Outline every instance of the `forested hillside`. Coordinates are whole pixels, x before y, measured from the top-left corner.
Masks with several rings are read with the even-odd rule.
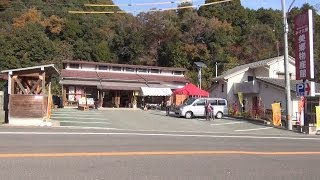
[[[207,88],[210,84],[210,80],[215,74],[214,61],[219,61],[218,74],[231,67],[283,54],[282,12],[278,10],[266,9],[253,10],[244,8],[238,0],[216,5],[202,7],[198,9],[182,9],[177,11],[155,12],[141,13],[135,16],[128,14],[69,14],[68,10],[87,10],[91,11],[116,10],[105,7],[85,7],[84,4],[89,2],[96,3],[100,1],[76,0],[0,0],[0,70],[14,68],[53,63],[61,67],[61,60],[80,60],[106,62],[164,66],[183,67],[189,70],[188,76],[196,82],[196,71],[192,63],[196,61],[203,61],[210,67],[203,70],[203,87]],[[315,53],[317,69],[320,55],[320,16],[315,14]],[[294,8],[288,13],[290,30],[290,55],[293,56],[293,17],[301,11],[311,6],[305,5],[301,8]],[[103,3],[112,3],[112,0],[104,0]]]

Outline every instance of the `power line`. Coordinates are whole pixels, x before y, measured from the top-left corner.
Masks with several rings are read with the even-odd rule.
[[[128,3],[130,4],[84,4],[84,6],[91,7],[112,7],[129,6],[146,6],[161,5],[172,4],[176,4],[187,3],[191,1],[189,0],[186,0],[182,1],[167,1],[163,2],[147,3],[138,3],[134,4]],[[198,0],[192,0],[195,1],[200,1]]]
[[[186,9],[199,7],[212,5],[217,4],[228,2],[230,2],[233,0],[224,0],[215,2],[207,3],[200,5],[195,5],[185,6],[173,8],[169,8],[154,10],[143,10],[140,12],[147,12],[164,11],[175,10]],[[132,13],[132,11],[68,11],[69,13],[74,14],[109,14],[126,13]],[[101,5],[97,4],[95,6],[91,5],[93,6],[91,7],[99,6]]]

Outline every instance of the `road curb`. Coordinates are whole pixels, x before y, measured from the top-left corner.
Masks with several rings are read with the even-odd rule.
[[[258,124],[264,126],[271,127],[282,130],[289,131],[296,133],[302,134],[306,134],[307,133],[300,132],[296,130],[288,130],[288,129],[283,127],[273,126],[270,121],[265,120],[261,119],[250,118],[240,117],[227,116],[227,117],[235,119],[240,119],[254,124]],[[318,135],[320,135],[320,132],[318,132]],[[307,134],[310,135],[314,135],[312,134]],[[317,133],[316,134],[317,136]]]

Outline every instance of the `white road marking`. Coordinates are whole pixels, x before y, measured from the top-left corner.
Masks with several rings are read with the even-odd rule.
[[[93,127],[85,126],[87,127],[73,126],[61,126],[58,128],[60,128],[64,129],[62,128],[73,129],[86,129],[101,130],[118,130],[117,128],[113,128],[101,127]]]
[[[83,122],[79,121],[58,121],[60,122],[67,123],[82,124],[112,124],[109,122],[104,122],[90,121]]]
[[[215,135],[195,134],[157,134],[145,133],[147,134],[141,133],[109,133],[89,132],[0,132],[0,134],[21,135],[112,135],[133,136],[152,136],[173,137],[195,137],[216,138],[232,138],[253,139],[268,139],[289,140],[315,140],[320,141],[320,138],[316,137],[294,137],[274,136],[251,136],[247,135],[243,136],[229,135]]]
[[[228,123],[224,123],[214,124],[210,124],[210,125],[214,126],[227,125],[232,124],[236,124],[245,123],[243,122],[230,122]]]
[[[260,128],[250,129],[236,130],[234,131],[240,132],[251,131],[262,130],[267,129],[271,129],[274,127],[263,127],[265,128]]]
[[[109,119],[101,119],[93,117],[89,118],[91,117],[52,117],[52,119],[59,119],[57,120],[62,119],[73,119],[82,120],[80,119],[85,120],[91,120],[89,119],[94,120],[99,120],[104,121]]]
[[[52,116],[76,116],[80,117],[85,116],[92,116],[90,117],[95,116],[107,116],[104,114],[52,114]]]
[[[162,130],[138,129],[133,129],[125,128],[127,129],[117,128],[111,128],[118,131],[124,131],[141,132],[153,132],[170,133],[197,133],[216,134],[223,134],[234,135],[234,133],[233,132],[229,133],[225,132],[221,132],[203,131],[178,131]],[[66,127],[69,127],[75,129],[84,129],[87,127],[71,126],[58,126],[54,128],[58,128],[62,129]],[[102,129],[102,130],[107,128],[101,127],[93,127],[90,129],[95,129],[99,130]],[[250,133],[250,135],[260,135],[262,134],[256,133]],[[270,136],[278,136],[278,134],[267,134]]]
[[[99,113],[101,114],[95,113],[53,113],[52,116],[103,116],[107,115],[105,114]]]

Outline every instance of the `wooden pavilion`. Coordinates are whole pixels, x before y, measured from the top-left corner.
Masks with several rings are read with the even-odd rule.
[[[53,64],[48,65],[44,65],[24,68],[5,70],[1,73],[7,74],[8,86],[8,92],[9,100],[8,104],[9,116],[9,124],[22,125],[40,125],[48,119],[50,118],[51,102],[51,78],[53,74],[59,75],[59,71],[55,68]]]

